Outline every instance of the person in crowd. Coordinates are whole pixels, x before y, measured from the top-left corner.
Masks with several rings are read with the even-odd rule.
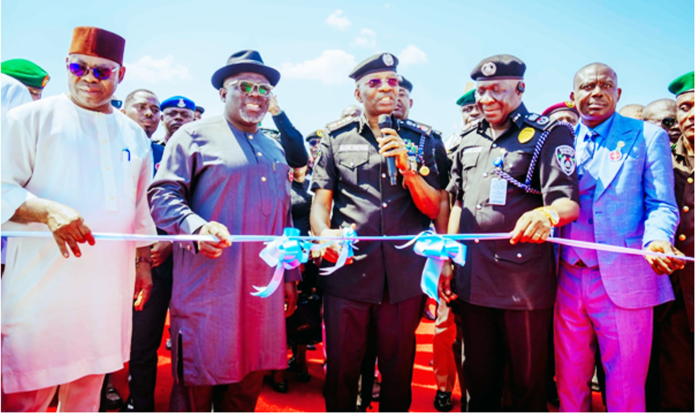
[[[2,409],[8,411],[45,411],[59,386],[59,411],[97,411],[104,374],[118,370],[128,361],[133,306],[138,311],[147,302],[152,284],[150,273],[150,242],[95,242],[92,232],[156,234],[145,194],[152,177],[151,147],[141,128],[111,106],[110,99],[126,73],[123,64],[125,40],[117,34],[94,27],[76,27],[67,59],[68,93],[17,107],[8,113],[3,127],[2,154],[2,221],[4,230],[51,231],[54,238],[10,238],[7,271],[2,279],[2,378]]]
[[[356,82],[354,97],[364,106],[361,117],[347,117],[328,125],[320,146],[321,155],[315,166],[312,185],[315,194],[310,217],[313,235],[340,236],[343,226],[354,226],[358,235],[371,236],[421,233],[439,213],[439,175],[433,154],[434,144],[429,132],[420,130],[415,124],[392,119],[393,128],[379,128],[379,115],[390,115],[395,110],[399,88],[396,70],[398,59],[389,52],[372,56],[359,63],[348,76]],[[409,251],[396,249],[397,242],[361,241],[354,261],[319,281],[324,291],[324,319],[326,330],[327,370],[324,392],[327,411],[354,411],[361,365],[370,337],[376,338],[376,353],[382,378],[380,394],[380,411],[407,411],[411,402],[411,383],[415,351],[415,331],[419,323],[424,297],[420,287],[420,277],[425,259]],[[396,185],[391,185],[385,158],[391,158],[395,160]],[[323,266],[336,257],[338,248],[335,244],[325,252]],[[424,149],[411,156],[408,149],[414,146]]]
[[[312,172],[313,174],[314,165],[318,158],[320,154],[320,148],[319,144],[325,133],[324,129],[317,129],[308,134],[305,138],[306,143],[309,148],[308,173],[307,171],[308,178],[311,178]]]
[[[643,120],[642,112],[645,106],[638,104],[629,104],[624,106],[619,110],[619,114],[626,117],[639,120]]]
[[[171,257],[173,246],[171,242],[162,241],[152,245],[151,256],[153,261],[152,274],[153,286],[150,299],[140,312],[133,312],[133,331],[131,343],[128,383],[130,394],[126,401],[124,411],[151,412],[155,410],[155,392],[158,356],[157,351],[161,342],[171,295],[173,262]],[[154,162],[153,177],[162,159],[164,147],[151,139],[157,129],[161,119],[160,102],[157,96],[151,90],[139,89],[130,93],[125,99],[123,111],[126,115],[141,126],[150,140]],[[164,231],[158,229],[158,234],[165,235]]]
[[[285,270],[282,287],[266,298],[251,295],[255,287],[268,285],[274,272],[259,256],[263,243],[230,243],[230,235],[254,234],[279,235],[291,224],[289,167],[280,144],[260,132],[258,126],[268,110],[271,90],[279,81],[281,73],[265,64],[257,51],[243,50],[230,56],[226,65],[213,74],[212,83],[224,104],[222,115],[210,117],[181,127],[168,142],[159,168],[149,191],[151,210],[156,226],[170,234],[214,235],[218,242],[184,242],[173,251],[174,269],[170,315],[171,331],[175,337],[172,348],[172,368],[175,380],[169,405],[171,411],[253,411],[261,389],[264,370],[287,368],[285,318],[296,309],[296,283],[301,277],[298,269]],[[295,144],[304,149],[301,140]]]
[[[651,364],[649,378],[654,378],[646,383],[647,411],[694,412],[694,262],[686,262],[684,268],[673,272],[670,277],[675,296],[675,300],[656,307],[654,313],[655,323]],[[669,86],[669,91],[676,95],[677,108],[675,116],[677,125],[682,134],[672,148],[672,155],[676,200],[680,213],[680,220],[676,232],[675,247],[688,256],[693,257],[694,253],[694,108],[694,72],[692,71],[674,80]]]
[[[448,189],[456,201],[449,222],[449,233],[483,233],[512,232],[511,240],[468,242],[466,265],[457,268],[455,293],[451,287],[452,271],[445,265],[440,280],[440,292],[447,302],[458,299],[464,342],[464,376],[470,397],[469,406],[470,411],[498,411],[501,407],[504,368],[508,365],[512,406],[508,408],[515,411],[546,411],[545,380],[548,336],[555,295],[555,264],[553,246],[544,242],[554,228],[563,226],[577,218],[579,213],[572,130],[551,122],[549,118],[528,112],[522,101],[525,85],[523,78],[526,66],[520,59],[510,55],[496,55],[481,61],[470,74],[476,82],[476,103],[485,118],[464,136],[451,172],[452,176]]]
[[[205,108],[201,106],[196,106],[195,109],[194,116],[194,120],[200,120],[202,116],[205,111]]]
[[[542,112],[542,116],[547,116],[552,121],[559,121],[568,123],[574,127],[576,126],[579,121],[579,113],[575,107],[575,104],[571,101],[563,101],[565,102],[558,103],[551,106]]]
[[[677,102],[673,99],[659,99],[646,105],[642,113],[642,119],[652,123],[661,127],[668,133],[672,147],[673,147],[682,135],[682,133],[676,120],[677,112]]]
[[[456,102],[457,105],[461,107],[462,121],[462,131],[466,131],[472,127],[474,122],[482,118],[482,115],[479,110],[476,104],[475,97],[475,91],[476,90],[472,89],[461,96]]]
[[[453,160],[457,149],[459,148],[462,138],[466,132],[475,126],[476,121],[480,120],[482,116],[476,104],[475,97],[475,90],[471,88],[471,90],[463,94],[456,102],[457,105],[461,107],[462,123],[462,128],[460,133],[452,143],[452,146],[448,150],[450,160]]]
[[[1,92],[1,97],[2,101],[1,106],[2,116],[0,124],[5,125],[5,117],[7,112],[11,109],[20,105],[33,101],[32,96],[26,86],[16,79],[4,74],[0,74]],[[1,237],[1,267],[0,274],[4,274],[6,255],[7,237]]]
[[[606,374],[606,397],[608,411],[645,411],[645,382],[648,368],[653,322],[653,307],[674,299],[668,276],[663,276],[683,266],[683,261],[651,256],[646,257],[562,246],[561,250],[554,324],[556,375],[561,411],[589,411],[591,398],[589,386],[594,369],[597,345],[601,348],[602,365]],[[580,69],[574,77],[571,96],[581,116],[581,121],[576,128],[576,147],[581,206],[580,217],[562,230],[562,236],[569,239],[635,248],[655,252],[677,254],[672,242],[679,218],[675,200],[668,137],[663,129],[652,124],[625,117],[615,112],[621,93],[615,71],[604,63],[592,63]]]
[[[37,100],[41,99],[43,90],[49,81],[50,77],[47,72],[35,63],[25,59],[11,59],[5,61],[0,64],[0,72],[16,79],[26,87],[30,93],[33,100]]]
[[[162,101],[160,108],[162,125],[165,127],[165,135],[163,141],[159,143],[164,146],[165,146],[167,142],[180,127],[190,122],[194,122],[194,112],[196,107],[194,101],[182,96],[174,96]]]

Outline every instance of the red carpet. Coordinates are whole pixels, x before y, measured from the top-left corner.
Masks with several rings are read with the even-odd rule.
[[[265,383],[256,408],[260,412],[277,412],[281,411],[296,412],[318,412],[325,411],[324,401],[322,391],[325,376],[322,365],[324,359],[322,347],[318,343],[316,351],[308,351],[307,357],[312,380],[308,383],[301,383],[297,381],[295,373],[286,372],[286,378],[289,384],[289,392],[285,394],[275,392],[271,387],[269,378]],[[423,319],[417,331],[417,352],[414,369],[413,384],[413,400],[410,411],[417,412],[434,412],[433,401],[436,390],[434,377],[430,363],[432,359],[432,339],[434,323]],[[156,396],[156,411],[161,412],[168,411],[169,394],[172,383],[170,352],[165,349],[165,340],[169,337],[166,330],[159,352],[159,361]],[[116,373],[114,379],[116,387],[124,398],[128,396],[127,377],[127,366],[124,369]],[[459,411],[459,407],[461,395],[458,381],[453,394],[454,411]],[[594,392],[593,399],[593,411],[604,411],[599,394]],[[378,411],[378,403],[373,403],[371,411]],[[555,407],[549,406],[550,411],[558,411]]]

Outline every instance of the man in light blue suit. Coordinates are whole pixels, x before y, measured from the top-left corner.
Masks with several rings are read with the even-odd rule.
[[[606,376],[607,407],[609,411],[645,411],[645,385],[650,353],[653,318],[653,307],[674,298],[668,274],[684,265],[677,260],[612,253],[564,246],[561,252],[554,330],[557,384],[562,411],[589,411],[591,398],[589,385],[593,374],[595,349],[599,345]],[[679,218],[674,193],[669,137],[663,129],[645,122],[624,117],[614,111],[621,94],[615,72],[605,64],[593,63],[579,70],[574,79],[574,91],[570,95],[581,115],[581,122],[576,128],[576,148],[581,207],[580,218],[563,228],[563,236],[571,239],[652,251],[678,254],[672,244]]]

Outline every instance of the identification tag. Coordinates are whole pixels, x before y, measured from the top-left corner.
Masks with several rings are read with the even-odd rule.
[[[506,205],[507,186],[508,182],[505,180],[497,178],[491,179],[489,198],[489,203],[492,205]]]

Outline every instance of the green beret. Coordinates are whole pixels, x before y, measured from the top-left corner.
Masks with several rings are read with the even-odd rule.
[[[456,102],[456,104],[463,107],[469,105],[474,104],[476,103],[474,93],[475,95],[475,90],[473,89],[468,92],[464,93]]]
[[[694,70],[688,73],[679,77],[669,84],[668,90],[675,95],[679,95],[686,92],[694,90]]]
[[[0,72],[4,74],[12,77],[18,80],[26,86],[37,88],[44,88],[50,78],[47,72],[33,62],[23,59],[11,59],[1,63],[0,68]]]

